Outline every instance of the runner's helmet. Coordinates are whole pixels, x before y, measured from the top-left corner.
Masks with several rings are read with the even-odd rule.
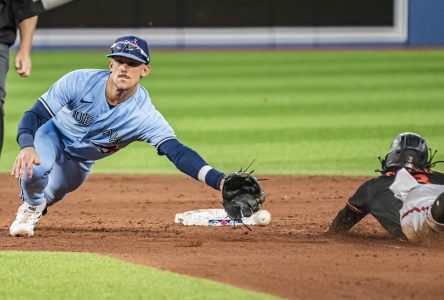
[[[428,168],[428,147],[426,141],[419,134],[407,132],[398,135],[392,142],[389,151],[384,160],[382,160],[382,170],[385,174],[387,171],[401,168],[422,169]]]

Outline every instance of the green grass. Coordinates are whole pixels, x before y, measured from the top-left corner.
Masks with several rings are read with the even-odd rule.
[[[195,149],[212,165],[224,171],[233,171],[246,166],[255,157],[255,172],[265,174],[339,174],[372,175],[374,169],[379,168],[377,157],[385,154],[392,139],[400,132],[411,131],[419,133],[425,137],[432,148],[444,150],[443,130],[444,126],[444,50],[415,51],[306,51],[270,52],[262,51],[162,52],[153,50],[153,71],[142,83],[149,91],[154,103],[172,125],[181,141]],[[215,283],[121,262],[100,256],[76,253],[0,252],[0,299],[219,299],[230,298],[249,299],[266,297]],[[105,52],[84,51],[62,52],[37,52],[33,53],[33,72],[30,78],[20,78],[11,70],[7,78],[6,141],[0,164],[0,172],[9,172],[18,150],[15,140],[16,128],[22,113],[63,74],[77,68],[107,68]],[[133,173],[179,173],[166,158],[158,157],[153,148],[143,143],[135,143],[113,156],[98,162],[94,172]],[[444,154],[438,152],[437,159],[444,159]]]
[[[272,296],[246,291],[241,289],[207,280],[197,279],[191,277],[128,263],[97,255],[81,253],[35,252],[0,252],[0,262],[2,270],[0,274],[0,299],[31,299],[35,300],[44,299],[93,299],[97,300],[102,299],[212,299],[278,299]]]
[[[154,103],[172,125],[181,141],[198,151],[210,164],[224,171],[232,171],[246,166],[254,157],[256,173],[279,174],[342,174],[371,175],[379,165],[377,157],[385,155],[392,139],[400,132],[411,131],[419,133],[425,137],[432,148],[444,150],[442,131],[444,127],[444,50],[412,51],[379,50],[353,51],[290,51],[286,52],[258,51],[165,52],[153,50],[152,72],[142,83],[149,91]],[[15,130],[21,114],[58,78],[66,72],[79,68],[107,68],[105,53],[80,51],[76,52],[33,52],[34,69],[30,78],[21,79],[11,70],[8,77],[7,118],[7,139],[4,154],[0,162],[0,171],[8,172],[16,154]],[[142,143],[135,143],[113,156],[97,162],[94,172],[133,173],[178,173],[176,169],[166,158],[158,157],[153,148]],[[437,157],[443,160],[444,156],[440,151]]]

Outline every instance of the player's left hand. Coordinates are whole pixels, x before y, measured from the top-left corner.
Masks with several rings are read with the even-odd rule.
[[[32,67],[31,55],[28,52],[19,50],[16,55],[15,60],[15,69],[17,73],[18,74],[23,77],[27,77],[30,75]]]
[[[262,204],[265,200],[265,195],[257,179],[249,173],[243,172],[238,172],[227,175],[225,178],[222,189],[223,205],[226,212],[229,217],[234,220],[239,220],[244,217],[249,217],[254,213],[260,210]]]
[[[16,178],[25,179],[26,170],[28,174],[28,178],[32,178],[33,173],[32,169],[33,165],[40,165],[40,160],[34,148],[32,147],[27,147],[22,149],[16,158],[12,170],[11,174]]]

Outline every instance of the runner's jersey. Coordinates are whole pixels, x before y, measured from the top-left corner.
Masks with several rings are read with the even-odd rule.
[[[358,189],[355,194],[350,197],[347,204],[352,210],[361,215],[364,215],[369,213],[374,216],[377,220],[388,232],[394,236],[401,236],[403,235],[400,223],[400,209],[402,208],[403,202],[395,197],[393,193],[389,188],[395,179],[395,173],[391,172],[386,175],[383,175],[365,182]],[[413,177],[421,184],[444,184],[444,174],[437,172],[418,172],[416,173],[412,173]]]

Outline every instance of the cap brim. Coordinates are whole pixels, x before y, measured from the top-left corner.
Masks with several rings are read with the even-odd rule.
[[[141,59],[138,57],[134,55],[127,53],[112,53],[114,54],[105,55],[108,57],[117,57],[117,56],[129,58],[145,64],[147,64],[147,62],[145,60]]]

